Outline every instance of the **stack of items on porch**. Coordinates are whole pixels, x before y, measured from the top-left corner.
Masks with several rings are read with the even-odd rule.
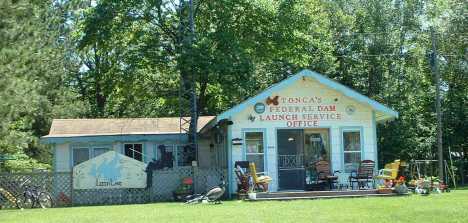
[[[273,180],[268,176],[268,172],[257,172],[256,169],[255,164],[248,161],[240,161],[235,163],[235,168],[236,166],[235,172],[239,180],[237,192],[240,194],[245,194],[251,192],[268,192],[268,182]],[[251,171],[248,173],[244,173],[243,168],[249,169]]]

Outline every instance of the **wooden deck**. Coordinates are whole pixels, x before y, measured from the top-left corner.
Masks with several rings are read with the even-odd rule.
[[[348,190],[344,191],[284,191],[268,193],[257,193],[257,200],[249,200],[247,195],[245,201],[260,201],[281,200],[288,200],[311,199],[319,199],[342,198],[347,198],[370,197],[381,197],[396,196],[396,193],[388,194],[379,194],[377,190]]]

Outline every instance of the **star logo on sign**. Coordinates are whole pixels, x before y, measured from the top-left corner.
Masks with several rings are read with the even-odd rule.
[[[334,101],[337,102],[338,102],[338,98],[335,98]]]

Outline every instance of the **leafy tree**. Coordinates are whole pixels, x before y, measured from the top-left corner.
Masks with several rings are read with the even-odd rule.
[[[4,165],[12,167],[17,166],[21,167],[30,166],[50,167],[52,160],[52,150],[50,146],[40,142],[39,137],[47,134],[49,129],[52,118],[71,118],[78,117],[87,112],[86,105],[76,100],[76,95],[68,88],[70,84],[69,73],[78,71],[77,62],[67,54],[67,36],[69,31],[65,23],[56,12],[51,2],[19,0],[15,1],[7,0],[1,0],[0,16],[2,16],[0,24],[0,37],[2,41],[0,45],[0,94],[2,99],[0,103],[0,153],[19,160],[15,162],[8,162]]]

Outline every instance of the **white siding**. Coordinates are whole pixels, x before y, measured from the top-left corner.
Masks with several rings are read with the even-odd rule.
[[[285,107],[289,110],[291,105],[294,111],[299,105],[299,112],[277,112],[275,105],[266,105],[266,98],[258,102],[265,104],[266,108],[263,114],[257,114],[254,109],[254,105],[247,106],[243,111],[230,117],[234,124],[231,126],[232,130],[232,138],[243,138],[241,129],[254,128],[266,129],[267,151],[267,170],[274,179],[270,186],[272,191],[277,190],[278,182],[276,136],[277,128],[289,128],[286,120],[270,121],[265,120],[267,115],[284,114],[297,114],[301,121],[302,115],[315,114],[328,114],[341,115],[341,119],[323,119],[317,120],[317,125],[310,127],[297,126],[292,128],[302,129],[311,128],[330,128],[331,160],[333,170],[337,170],[342,171],[342,154],[340,132],[340,127],[359,127],[363,129],[364,133],[364,152],[364,159],[370,159],[374,160],[374,143],[372,115],[372,108],[368,105],[347,97],[340,91],[335,90],[319,83],[312,77],[299,78],[296,83],[271,94],[270,98],[278,97],[279,107]],[[242,153],[242,146],[236,146],[232,145],[232,166],[235,161],[243,160]],[[309,99],[314,98],[315,103],[290,103],[288,98],[297,98],[297,97]],[[335,111],[322,112],[318,112],[318,106],[335,106]],[[347,115],[346,108],[351,105],[354,106],[356,111],[353,115]],[[300,111],[303,106],[311,106],[312,111],[302,112]],[[251,115],[256,117],[253,122],[247,119]],[[234,191],[237,184],[233,181]],[[317,102],[320,97],[321,103]]]

